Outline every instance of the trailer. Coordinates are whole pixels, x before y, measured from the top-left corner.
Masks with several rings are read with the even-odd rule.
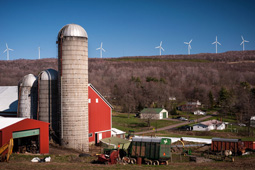
[[[171,139],[166,138],[152,137],[133,137],[130,145],[128,149],[128,155],[131,159],[132,161],[132,158],[141,161],[141,163],[147,163],[145,164],[151,165],[168,164],[168,161],[171,157]]]

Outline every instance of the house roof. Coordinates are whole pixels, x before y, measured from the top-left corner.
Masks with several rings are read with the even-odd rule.
[[[16,86],[0,86],[0,112],[17,112],[18,102],[18,87]]]
[[[107,105],[113,109],[113,106],[101,95],[93,85],[89,83],[88,86],[92,88],[100,97]]]
[[[27,118],[12,118],[0,117],[0,130],[14,124],[19,122]]]
[[[124,134],[127,133],[116,128],[112,128],[111,131],[112,133],[119,134]]]
[[[210,120],[202,122],[200,123],[208,126],[213,124],[216,125],[221,124],[224,122],[216,120],[214,119],[215,120]]]
[[[142,110],[141,113],[144,113],[147,114],[145,113],[150,114],[158,114],[164,109],[162,108],[146,108]]]
[[[199,123],[201,124],[196,124],[193,126],[200,126],[204,128],[207,128],[209,126]]]

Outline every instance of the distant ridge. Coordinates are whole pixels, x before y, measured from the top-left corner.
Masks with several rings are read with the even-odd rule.
[[[255,62],[255,50],[251,50],[249,51],[230,51],[222,53],[214,54],[216,53],[205,53],[186,55],[173,55],[139,56],[111,58],[106,58],[102,59],[96,58],[89,58],[89,73],[96,72],[101,69],[98,68],[104,68],[105,62],[110,62],[109,65],[117,68],[127,62],[151,62],[149,63],[156,62],[186,62],[199,63],[214,62],[212,63],[219,62],[224,62],[232,64],[236,63],[249,62]],[[26,59],[10,60],[8,61],[4,60],[0,60],[0,86],[6,86],[17,85],[20,80],[27,74],[31,74],[38,75],[40,71],[50,68],[57,70],[58,68],[58,63],[56,58],[47,58],[45,59],[28,60]],[[136,67],[131,65],[125,67],[129,67],[131,68]],[[99,78],[101,75],[98,73]],[[135,72],[135,69],[131,70]],[[150,66],[148,65],[143,67]]]

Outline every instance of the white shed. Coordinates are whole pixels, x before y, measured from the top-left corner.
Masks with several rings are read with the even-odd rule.
[[[116,137],[124,139],[125,137],[125,133],[127,133],[116,128],[111,128],[111,135],[112,137]]]
[[[206,115],[206,113],[200,110],[196,110],[198,111],[194,111],[194,115]]]

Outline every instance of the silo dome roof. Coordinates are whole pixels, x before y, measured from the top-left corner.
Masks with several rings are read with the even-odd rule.
[[[36,81],[36,77],[32,74],[27,74],[29,75],[24,76],[22,82],[20,86],[27,87],[32,87],[35,81]]]
[[[43,71],[39,74],[41,80],[57,80],[58,76],[58,72],[56,70],[52,69],[48,69]]]
[[[65,36],[69,36],[84,37],[88,38],[87,33],[84,28],[79,25],[75,24],[68,24],[61,28],[60,32],[59,30],[58,39],[62,34],[63,38]]]

